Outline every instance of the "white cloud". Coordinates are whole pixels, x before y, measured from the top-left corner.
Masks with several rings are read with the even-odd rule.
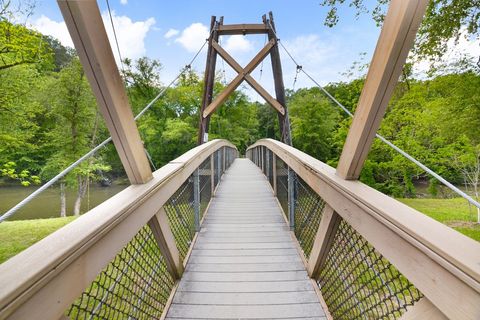
[[[122,58],[128,57],[133,59],[138,58],[146,54],[145,41],[146,35],[155,23],[155,18],[149,18],[143,21],[132,21],[128,16],[118,16],[112,11],[112,16],[116,31]],[[73,47],[73,43],[68,32],[65,22],[62,21],[58,22],[53,20],[43,15],[32,23],[32,27],[42,33],[56,38],[65,46]],[[118,56],[113,31],[108,13],[103,13],[102,16],[109,40],[115,56],[118,62]]]
[[[58,22],[52,20],[46,16],[42,15],[41,17],[34,21],[32,27],[43,34],[49,35],[57,39],[65,46],[73,47],[73,43],[70,36],[66,26],[65,22],[62,21]]]
[[[325,62],[327,60],[335,53],[335,48],[334,44],[330,43],[325,43],[325,41],[321,41],[320,37],[314,33],[309,35],[304,35],[296,37],[292,40],[286,41],[284,43],[285,46],[292,55],[294,57],[298,60],[307,65],[312,65]]]
[[[253,46],[252,42],[245,38],[245,36],[239,35],[235,35],[228,37],[226,41],[224,47],[228,52],[248,52],[252,50]]]
[[[122,5],[126,5],[128,2],[128,0],[120,0],[120,2]]]
[[[155,23],[155,18],[149,18],[144,21],[132,21],[128,16],[117,16],[113,10],[112,15],[121,53],[123,58],[127,57],[134,59],[138,58],[146,54],[145,41],[145,37]],[[104,12],[102,16],[110,42],[113,48],[115,48],[115,43],[113,31],[109,18],[108,13]],[[116,50],[113,50],[117,61],[118,59]]]
[[[177,30],[172,28],[168,30],[164,35],[165,38],[168,39],[173,37],[179,34],[180,33],[179,30]]]
[[[209,37],[209,32],[207,27],[201,23],[193,23],[188,27],[184,29],[179,37],[174,41],[181,44],[184,48],[190,52],[196,52],[202,45],[205,41],[205,39]]]

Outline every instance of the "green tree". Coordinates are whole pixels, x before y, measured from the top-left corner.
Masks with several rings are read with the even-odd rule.
[[[102,125],[95,101],[84,75],[83,69],[77,57],[68,66],[61,70],[56,80],[52,84],[50,91],[53,95],[52,100],[51,116],[55,119],[55,126],[49,134],[50,140],[48,147],[55,151],[44,167],[42,174],[48,179],[87,152],[97,143],[99,131]],[[77,187],[77,195],[74,206],[74,215],[80,215],[81,204],[86,192],[90,180],[98,178],[97,172],[107,171],[111,168],[103,162],[99,154],[84,162],[70,173],[61,183],[61,216],[66,216],[65,199],[65,184]]]

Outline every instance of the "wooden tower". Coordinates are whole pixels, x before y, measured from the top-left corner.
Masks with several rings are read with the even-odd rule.
[[[205,73],[204,90],[200,112],[198,143],[200,145],[208,140],[209,121],[212,114],[244,80],[271,106],[277,111],[282,142],[291,145],[291,138],[290,125],[287,111],[284,84],[282,74],[282,69],[277,40],[275,27],[272,12],[270,12],[268,17],[264,15],[262,24],[233,24],[227,25],[223,24],[223,16],[218,21],[214,15],[211,19],[210,32]],[[230,54],[223,49],[219,44],[219,37],[223,35],[247,35],[250,34],[267,34],[269,41],[245,67],[240,66]],[[215,70],[217,54],[227,62],[238,74],[230,83],[226,88],[213,99],[213,90],[215,78]],[[272,97],[251,75],[253,71],[262,61],[270,53],[274,81],[276,98]]]

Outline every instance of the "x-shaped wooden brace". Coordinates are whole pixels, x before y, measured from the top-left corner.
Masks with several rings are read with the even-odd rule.
[[[214,112],[242,82],[244,80],[251,85],[253,89],[269,103],[274,108],[283,115],[285,114],[285,110],[283,106],[264,89],[250,74],[269,53],[271,48],[275,45],[275,40],[271,39],[265,46],[250,62],[244,69],[215,41],[212,41],[212,46],[217,52],[238,74],[231,82],[215,99],[203,112],[203,118],[205,118]]]

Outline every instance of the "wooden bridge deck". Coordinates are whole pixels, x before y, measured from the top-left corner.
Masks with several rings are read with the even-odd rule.
[[[237,159],[225,174],[209,209],[179,285],[167,314],[168,319],[326,319],[322,306],[306,271],[278,204],[265,177],[257,167],[248,159]]]

